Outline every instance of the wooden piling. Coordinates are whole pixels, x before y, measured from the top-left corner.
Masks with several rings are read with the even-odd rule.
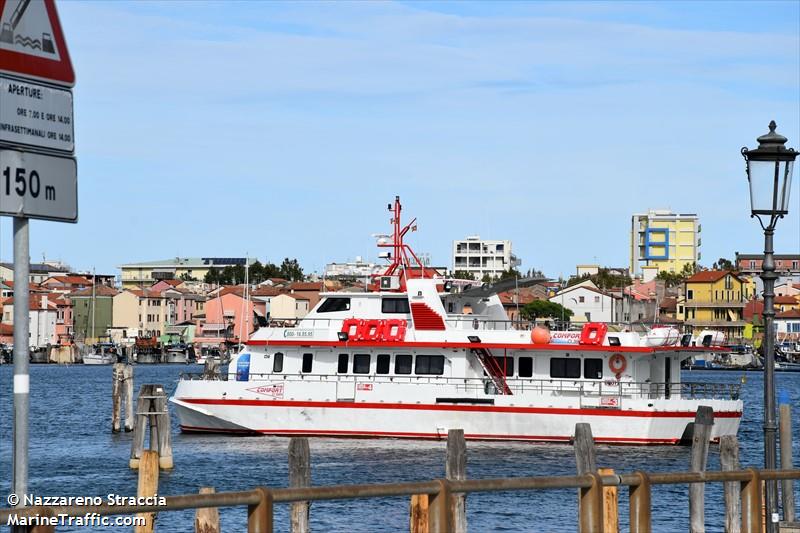
[[[575,427],[574,446],[574,451],[576,460],[577,474],[582,475],[593,473],[597,471],[594,443],[591,427],[589,423],[577,423]]]
[[[417,494],[411,496],[410,511],[410,533],[429,533],[429,496],[426,494]]]
[[[125,420],[124,427],[126,432],[132,431],[135,424],[134,407],[134,370],[133,365],[127,363],[124,369],[123,393],[125,405]]]
[[[741,522],[741,529],[742,533],[761,533],[764,527],[763,522],[764,515],[762,507],[762,481],[757,469],[749,468],[751,476],[749,480],[742,483],[741,498],[741,509],[742,513]]]
[[[708,406],[700,406],[697,410],[694,425],[690,471],[695,472],[704,472],[706,468],[709,446],[714,419],[713,409]],[[704,505],[705,483],[691,483],[689,489],[690,533],[705,533],[704,514]]]
[[[158,490],[159,471],[158,458],[157,452],[149,450],[143,452],[140,460],[137,496],[142,497],[152,496],[156,494]],[[135,533],[152,533],[154,529],[155,513],[143,513],[136,515],[145,518],[145,524],[135,526]]]
[[[121,414],[122,398],[124,378],[124,364],[120,363],[114,363],[112,370],[112,432],[116,433],[121,431]]]
[[[306,488],[311,486],[311,478],[310,451],[308,439],[304,437],[294,437],[290,439],[288,452],[289,468],[289,486],[292,488]],[[300,501],[291,503],[290,520],[292,533],[308,533],[309,527],[310,501]]]
[[[732,481],[724,483],[724,497],[726,514],[725,525],[725,533],[740,533],[741,529],[741,482]],[[738,440],[735,435],[720,436],[720,457],[721,469],[725,471],[739,470],[739,451]]]
[[[134,433],[131,446],[131,452],[129,465],[131,469],[135,469],[139,468],[140,460],[144,447],[147,429],[149,425],[149,419],[147,413],[149,409],[149,400],[145,397],[152,394],[152,385],[142,385],[140,389],[135,415],[135,420]]]
[[[129,466],[133,469],[138,468],[143,451],[148,426],[150,431],[149,440],[149,450],[157,452],[160,457],[159,464],[162,469],[173,469],[173,463],[171,443],[171,428],[166,393],[161,385],[152,385],[148,384],[141,386],[136,408],[136,422],[134,428],[134,434],[131,445],[131,452]]]
[[[155,409],[158,414],[156,418],[157,432],[158,439],[159,467],[162,469],[168,470],[173,468],[173,457],[171,443],[171,424],[167,401],[166,393],[159,385],[154,392],[158,396],[155,400]]]
[[[196,510],[195,521],[195,533],[221,533],[220,525],[219,512],[217,508],[199,508]],[[201,494],[213,494],[215,491],[213,487],[202,487],[199,492]]]
[[[618,500],[618,486],[603,486],[603,515],[604,519],[603,526],[603,533],[619,533]],[[600,476],[614,475],[615,471],[611,468],[600,468],[598,472]]]
[[[450,429],[448,433],[446,459],[446,478],[449,480],[466,480],[466,443],[463,429]],[[465,504],[465,494],[453,494],[454,516],[453,533],[466,533],[467,527]]]
[[[787,404],[781,404],[779,407],[780,463],[780,469],[793,469],[792,444],[791,407]],[[786,522],[794,522],[796,518],[793,480],[787,479],[781,481],[781,491],[783,511],[783,520]]]

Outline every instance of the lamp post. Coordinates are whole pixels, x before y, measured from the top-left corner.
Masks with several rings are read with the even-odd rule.
[[[764,338],[762,343],[764,356],[764,453],[766,469],[775,469],[777,461],[775,392],[774,377],[774,356],[775,334],[773,323],[775,314],[774,305],[774,285],[778,276],[775,272],[773,242],[774,231],[777,221],[788,213],[793,163],[799,152],[785,147],[787,139],[775,131],[776,123],[771,120],[768,133],[757,138],[759,146],[755,149],[742,148],[741,152],[746,162],[746,171],[749,184],[751,207],[751,216],[758,219],[766,237],[761,278],[763,282],[764,308],[763,312]],[[767,512],[766,523],[768,533],[775,533],[777,525],[777,480],[766,481],[765,503]],[[791,442],[781,444],[791,446]]]

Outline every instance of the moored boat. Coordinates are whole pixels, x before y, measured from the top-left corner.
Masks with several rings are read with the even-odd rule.
[[[92,352],[89,353],[83,356],[83,364],[88,365],[110,365],[118,361],[118,355],[116,346],[112,343],[99,343],[93,346]]]
[[[715,334],[698,346],[663,340],[656,345],[636,332],[612,332],[605,324],[591,323],[574,332],[525,331],[509,320],[497,294],[487,287],[472,287],[463,280],[446,279],[422,264],[403,238],[415,222],[400,226],[401,206],[397,198],[393,208],[393,239],[377,245],[390,249],[390,264],[366,292],[325,293],[316,307],[293,327],[262,327],[251,337],[246,349],[232,357],[227,374],[212,378],[198,374],[181,376],[173,397],[182,430],[239,434],[310,435],[349,437],[445,438],[449,429],[461,428],[468,439],[567,442],[572,438],[576,422],[589,422],[597,442],[633,444],[677,444],[690,435],[696,409],[704,404],[716,411],[712,439],[737,433],[742,411],[738,385],[693,384],[681,382],[680,363],[697,353],[722,351]]]

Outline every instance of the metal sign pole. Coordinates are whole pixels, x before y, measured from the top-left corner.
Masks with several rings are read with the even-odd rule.
[[[29,407],[29,269],[29,219],[22,217],[13,217],[14,246],[14,283],[13,330],[14,346],[13,350],[14,368],[13,390],[14,394],[13,461],[12,490],[22,500],[27,492],[28,480],[28,429]]]

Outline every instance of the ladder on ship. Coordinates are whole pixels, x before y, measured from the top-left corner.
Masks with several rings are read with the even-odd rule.
[[[476,356],[484,371],[491,380],[496,390],[500,393],[506,395],[512,395],[512,391],[507,384],[504,371],[488,349],[484,348],[474,348],[470,351]]]

